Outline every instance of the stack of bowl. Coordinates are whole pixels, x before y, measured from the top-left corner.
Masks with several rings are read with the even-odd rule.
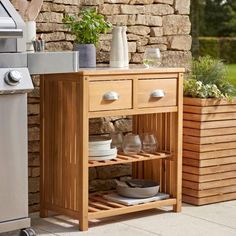
[[[109,138],[98,136],[90,136],[89,141],[89,160],[100,161],[106,160],[110,160],[116,158],[117,154],[117,148],[111,148],[111,144],[112,140]]]

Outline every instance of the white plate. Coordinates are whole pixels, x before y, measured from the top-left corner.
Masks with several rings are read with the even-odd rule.
[[[93,156],[97,157],[102,156],[117,155],[117,148],[113,148],[111,149],[98,150],[96,149],[89,149],[89,155],[90,157]]]
[[[98,136],[90,136],[89,141],[89,149],[98,150],[109,150],[111,148],[111,144],[112,140],[109,138]]]
[[[110,160],[115,159],[117,155],[115,154],[111,154],[113,155],[101,156],[89,156],[89,160],[98,161]]]

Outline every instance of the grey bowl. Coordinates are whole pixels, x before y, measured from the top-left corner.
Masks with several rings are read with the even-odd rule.
[[[126,183],[122,184],[118,184],[116,188],[118,194],[125,197],[134,198],[147,198],[155,196],[159,191],[159,184],[151,180],[137,179],[133,179],[131,180],[127,180]]]

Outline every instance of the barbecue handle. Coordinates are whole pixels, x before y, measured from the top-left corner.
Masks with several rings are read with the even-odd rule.
[[[6,38],[4,39],[11,38],[22,38],[23,36],[23,30],[21,29],[0,29],[0,37],[1,39]]]

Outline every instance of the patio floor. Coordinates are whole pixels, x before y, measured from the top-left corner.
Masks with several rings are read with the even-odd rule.
[[[77,221],[69,219],[64,216],[50,216],[49,218],[43,219],[39,218],[37,213],[31,215],[32,219],[32,226],[39,236],[51,236],[55,235],[60,236],[75,236],[79,235],[92,236],[155,236],[153,235],[162,236],[236,236],[236,201],[229,201],[226,202],[197,207],[185,204],[184,203],[182,213],[164,212],[169,208],[163,208],[163,210],[154,209],[142,212],[107,218],[100,221],[94,221],[90,223],[89,231],[85,232],[79,232],[78,229]],[[18,234],[18,232],[0,234],[0,236],[14,236]]]

